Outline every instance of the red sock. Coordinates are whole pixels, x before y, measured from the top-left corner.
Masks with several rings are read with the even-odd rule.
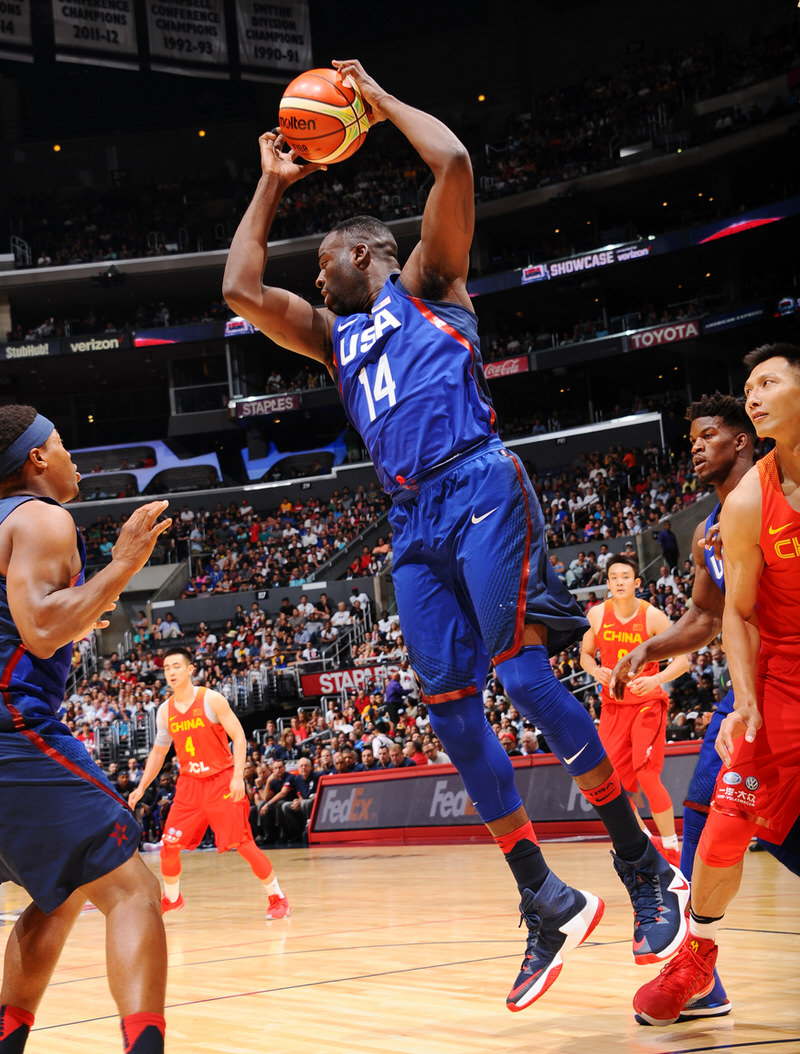
[[[497,836],[493,836],[496,843],[501,849],[504,855],[507,855],[521,839],[527,839],[535,845],[539,845],[531,822],[529,819],[527,822],[509,833]]]
[[[31,1028],[34,1022],[34,1015],[28,1011],[15,1006],[3,1005],[0,1009],[0,1054],[19,1054],[23,1051]]]
[[[141,1012],[129,1015],[121,1019],[121,1026],[123,1038],[124,1054],[164,1054],[164,1043],[165,1021],[163,1015],[147,1012]]]

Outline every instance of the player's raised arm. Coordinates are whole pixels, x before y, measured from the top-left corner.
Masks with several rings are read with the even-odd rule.
[[[127,582],[148,561],[159,535],[172,524],[170,519],[158,520],[168,504],[165,500],[142,505],[126,521],[112,550],[112,561],[85,584],[71,588],[76,546],[75,524],[68,511],[49,504],[30,502],[17,509],[10,523],[10,550],[5,572],[11,613],[25,647],[39,658],[48,658],[60,647],[84,636],[114,604]]]
[[[752,740],[761,724],[761,717],[758,706],[757,680],[760,640],[756,611],[756,602],[760,577],[764,567],[764,558],[759,544],[762,508],[758,471],[755,467],[743,479],[735,491],[728,497],[721,512],[720,525],[725,544],[723,555],[725,572],[726,598],[723,619],[723,638],[735,699],[735,711],[723,722],[717,741],[717,749],[726,764],[730,764],[730,753],[734,739],[742,733]]]
[[[402,132],[433,172],[434,182],[424,210],[420,240],[402,271],[402,280],[411,293],[443,300],[457,300],[472,310],[465,286],[469,263],[469,253],[474,231],[474,191],[472,166],[468,151],[452,131],[435,117],[402,102],[382,89],[364,70],[357,60],[345,60],[332,63],[342,75],[350,77],[356,84],[363,98],[372,108],[374,120],[389,120]]]
[[[279,345],[328,365],[331,360],[331,330],[333,317],[328,311],[315,309],[301,297],[287,290],[263,285],[263,276],[267,258],[268,235],[283,194],[293,184],[321,166],[296,164],[295,151],[287,150],[283,136],[269,131],[259,138],[262,173],[253,198],[238,227],[231,244],[223,280],[223,296],[233,311],[246,318]]]

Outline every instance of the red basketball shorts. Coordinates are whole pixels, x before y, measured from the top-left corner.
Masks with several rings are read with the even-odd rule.
[[[188,850],[195,848],[200,843],[208,825],[213,829],[218,852],[222,852],[236,847],[252,837],[249,821],[249,803],[246,798],[236,803],[230,797],[231,768],[208,777],[200,778],[183,774],[179,776],[175,796],[167,818],[167,828],[164,834],[164,841]]]
[[[712,807],[726,815],[739,816],[756,823],[763,828],[759,833],[764,840],[781,844],[800,813],[800,656],[762,653],[759,661],[758,690],[763,723],[753,743],[747,743],[743,736],[735,741],[731,768],[722,768],[717,778]]]
[[[643,771],[661,772],[664,760],[667,710],[667,704],[663,697],[648,700],[644,699],[636,704],[603,702],[599,730],[602,743],[626,791],[633,794],[639,787],[638,772]]]

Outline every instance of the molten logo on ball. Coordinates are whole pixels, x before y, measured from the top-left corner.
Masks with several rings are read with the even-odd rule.
[[[367,109],[360,94],[349,79],[341,80],[337,72],[331,69],[314,69],[301,74],[289,84],[280,103],[279,124],[283,136],[296,153],[311,162],[329,164],[341,161],[350,156],[360,147],[370,127]]]
[[[316,122],[313,118],[309,119],[299,118],[295,115],[287,116],[279,114],[279,124],[283,132],[298,130],[303,131],[307,130],[312,131],[316,131]]]

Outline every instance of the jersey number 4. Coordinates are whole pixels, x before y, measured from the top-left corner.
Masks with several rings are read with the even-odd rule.
[[[392,376],[387,355],[385,353],[379,358],[372,388],[365,366],[359,371],[358,380],[364,389],[370,421],[376,421],[376,403],[388,398],[389,406],[394,406],[396,402],[395,390],[396,386]]]

